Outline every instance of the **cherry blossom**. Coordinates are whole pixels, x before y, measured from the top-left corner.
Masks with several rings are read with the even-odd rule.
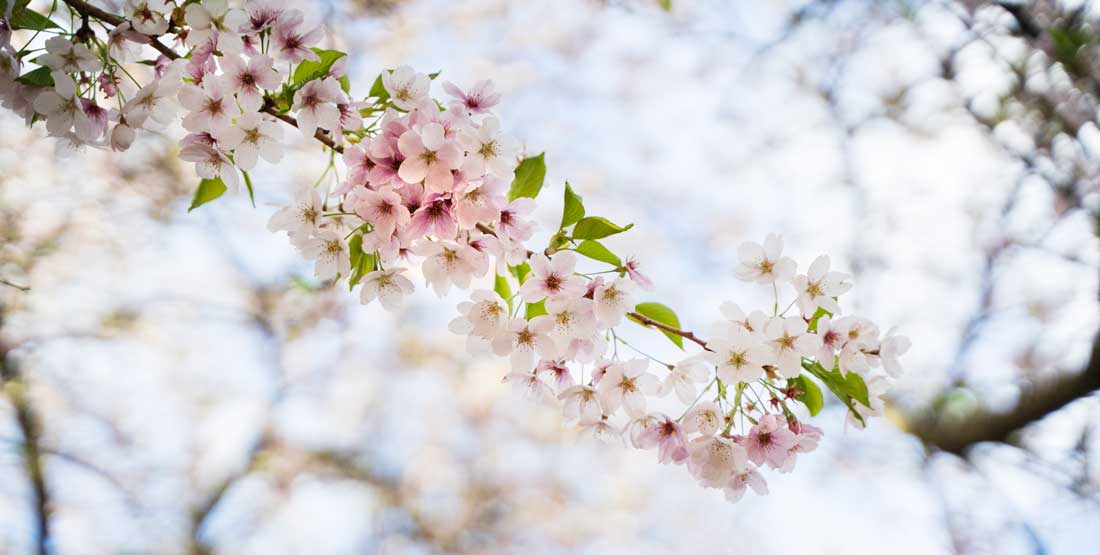
[[[410,66],[401,66],[390,72],[383,72],[382,77],[383,86],[393,100],[395,106],[404,110],[413,110],[425,103],[428,99],[428,94],[430,83],[429,75],[415,72]]]
[[[596,317],[606,326],[613,327],[621,323],[624,316],[633,306],[633,286],[632,282],[620,278],[597,287],[593,292],[594,310]]]
[[[706,383],[710,378],[710,372],[700,357],[691,357],[678,362],[665,377],[658,393],[663,396],[674,390],[681,403],[691,403],[697,396],[697,384]]]
[[[642,417],[645,413],[647,395],[653,395],[658,390],[658,383],[656,377],[647,372],[648,366],[648,361],[644,359],[635,359],[610,366],[598,385],[598,389],[601,404],[607,412],[615,412],[621,405],[627,414],[635,418]]]
[[[97,71],[103,66],[97,54],[82,44],[75,44],[62,36],[55,36],[47,40],[45,44],[46,53],[38,59],[41,64],[54,70],[68,74],[73,73]]]
[[[481,176],[487,173],[500,178],[510,178],[516,164],[516,158],[519,152],[519,145],[515,140],[500,134],[499,129],[500,124],[498,119],[494,117],[487,117],[478,128],[472,128],[459,134],[459,143],[467,153],[462,169],[469,176]]]
[[[340,112],[336,105],[344,101],[344,96],[339,84],[335,79],[327,78],[321,80],[311,81],[295,93],[294,98],[293,109],[298,112],[297,121],[298,127],[307,138],[313,136],[318,128],[329,130],[337,128],[340,122]]]
[[[573,275],[577,260],[575,255],[569,252],[558,253],[551,259],[540,253],[530,258],[531,275],[527,278],[520,290],[521,295],[526,302],[535,303],[547,298],[572,298],[579,297],[584,293],[586,286],[583,278]]]
[[[298,236],[307,237],[320,227],[324,211],[322,200],[316,189],[305,187],[298,190],[294,203],[277,211],[270,219],[268,226],[271,231],[286,231],[292,236]]]
[[[790,258],[781,256],[783,245],[782,238],[775,234],[769,234],[762,245],[750,242],[743,243],[738,249],[740,264],[737,270],[737,276],[743,280],[764,283],[788,282],[794,275],[796,268],[796,263]]]
[[[535,354],[541,357],[553,357],[555,346],[549,332],[553,324],[546,316],[539,316],[529,321],[519,318],[513,318],[506,323],[503,330],[493,338],[492,346],[495,353],[500,356],[509,356],[513,370],[534,369]]]
[[[398,145],[401,153],[405,158],[400,167],[398,175],[404,181],[411,184],[423,182],[428,190],[439,193],[449,192],[455,183],[452,171],[458,169],[462,162],[462,152],[458,145],[445,137],[442,125],[433,122],[423,126],[418,130],[408,130],[399,137]]]
[[[451,82],[445,82],[443,86],[444,90],[455,99],[452,105],[464,110],[471,114],[480,114],[488,112],[492,107],[499,103],[501,96],[493,92],[493,84],[489,81],[483,80],[478,82],[466,93]]]
[[[851,289],[852,285],[847,274],[829,271],[829,258],[826,254],[815,259],[811,264],[806,274],[796,276],[792,283],[798,294],[796,302],[802,314],[808,317],[812,316],[819,307],[833,314],[839,314],[841,309],[835,298]]]
[[[236,55],[228,55],[220,58],[220,64],[224,73],[225,85],[229,94],[235,94],[242,109],[246,112],[254,112],[259,110],[263,103],[264,90],[270,90],[277,89],[281,84],[282,79],[278,71],[274,69],[274,60],[270,57],[262,54],[254,56],[246,62]]]
[[[559,395],[559,399],[563,400],[563,413],[565,418],[571,421],[576,420],[582,423],[593,423],[599,421],[603,414],[598,399],[598,393],[594,387],[585,385],[576,385],[566,389]]]
[[[274,164],[279,162],[283,157],[282,144],[283,129],[276,122],[272,121],[265,115],[253,111],[239,116],[233,124],[221,131],[218,135],[218,139],[223,146],[234,151],[234,161],[237,166],[246,171],[251,170],[256,166],[258,158],[262,157],[266,161]]]
[[[744,443],[749,460],[758,465],[766,464],[773,468],[779,468],[783,466],[786,460],[790,455],[789,451],[796,445],[797,440],[794,434],[787,428],[786,423],[781,415],[769,414],[762,417],[757,425],[753,426]]]
[[[385,270],[379,270],[368,273],[362,280],[361,297],[362,304],[367,304],[377,298],[384,308],[391,311],[397,310],[401,305],[403,297],[413,292],[415,288],[412,282],[402,274],[407,270],[403,268],[392,268]]]
[[[796,378],[801,372],[801,357],[810,354],[814,351],[816,341],[813,336],[807,333],[807,325],[805,321],[796,318],[792,319],[774,318],[767,323],[764,331],[774,364],[785,378]]]
[[[165,16],[171,11],[167,4],[164,0],[127,0],[124,10],[135,31],[147,35],[159,35],[165,33],[168,29],[168,22]]]
[[[760,336],[749,332],[743,329],[736,329],[731,333],[711,342],[712,352],[708,352],[703,355],[709,362],[717,367],[717,374],[719,378],[728,383],[751,382],[760,378],[763,373],[763,366],[771,362],[772,358],[767,348],[763,343]]]
[[[310,238],[301,243],[301,249],[306,258],[315,259],[315,277],[322,280],[334,279],[338,276],[345,276],[350,274],[350,260],[348,254],[348,246],[343,237],[329,229],[320,229]]]

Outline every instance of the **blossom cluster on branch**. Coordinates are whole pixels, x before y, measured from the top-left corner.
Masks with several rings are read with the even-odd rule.
[[[737,277],[765,287],[771,310],[746,311],[727,301],[707,340],[682,328],[677,314],[664,304],[640,301],[638,290],[654,290],[636,259],[617,256],[604,240],[632,229],[588,213],[582,198],[566,183],[561,220],[548,245],[536,252],[528,248],[537,227],[531,216],[546,175],[544,155],[525,156],[491,111],[501,98],[487,81],[466,89],[444,82],[445,100],[430,95],[435,77],[404,67],[382,71],[365,97],[351,95],[345,53],[317,48],[323,33],[304,13],[273,0],[255,0],[236,9],[223,0],[127,0],[121,16],[79,0],[68,0],[70,27],[58,24],[58,3],[45,15],[29,9],[27,0],[0,0],[0,102],[32,123],[43,120],[50,134],[75,145],[127,150],[140,130],[179,124],[185,131],[179,157],[193,163],[200,178],[192,209],[244,184],[252,195],[251,171],[261,159],[274,164],[282,158],[285,124],[324,144],[330,159],[323,175],[271,218],[270,229],[287,232],[291,242],[314,262],[317,279],[359,288],[360,300],[394,310],[415,288],[409,269],[415,269],[438,295],[455,288],[473,290],[449,328],[467,337],[470,349],[491,351],[508,359],[512,370],[503,378],[532,399],[559,405],[566,419],[600,439],[625,440],[639,449],[655,449],[660,462],[682,465],[701,483],[738,500],[747,489],[767,492],[761,469],[790,472],[799,455],[815,449],[823,433],[805,421],[824,407],[823,388],[845,405],[850,420],[858,426],[882,411],[882,395],[901,370],[898,358],[909,349],[909,340],[858,316],[842,316],[838,298],[851,288],[850,276],[831,269],[829,256],[819,256],[801,274],[777,235],[739,247]],[[634,324],[662,333],[681,349],[700,349],[674,363],[663,362],[620,337],[620,326]],[[30,38],[16,49],[13,31]]]

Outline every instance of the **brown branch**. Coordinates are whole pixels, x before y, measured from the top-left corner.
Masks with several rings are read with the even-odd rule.
[[[89,16],[117,27],[127,22],[124,18],[91,5],[83,0],[63,0],[71,9],[82,16]],[[159,41],[156,36],[144,35],[148,40],[149,45],[169,59],[174,60],[182,57],[170,47]],[[297,127],[297,122],[294,117],[281,113],[271,104],[265,104],[260,110],[292,126]],[[314,138],[328,147],[343,154],[343,148],[335,143],[328,135],[321,130],[317,130]]]
[[[26,473],[31,486],[35,525],[35,542],[37,555],[47,555],[50,538],[50,522],[49,518],[50,500],[43,469],[43,455],[40,443],[40,422],[29,401],[27,383],[16,364],[12,355],[13,348],[9,346],[0,339],[0,384],[13,405],[17,425],[23,437],[22,453]],[[0,330],[4,326],[5,307],[0,303]]]
[[[662,323],[632,311],[627,313],[627,316],[635,320],[640,324],[646,327],[654,327],[666,332],[676,335],[696,343],[704,349],[708,351],[713,351],[707,346],[707,342],[698,337],[692,332],[679,329]]]
[[[1077,400],[1088,397],[1100,389],[1100,334],[1094,342],[1090,359],[1084,370],[1078,374],[1056,377],[1034,385],[1023,393],[1015,408],[1005,413],[983,411],[977,414],[956,419],[946,418],[937,411],[908,424],[908,430],[929,447],[962,456],[974,446],[984,442],[1011,442],[1019,431]]]

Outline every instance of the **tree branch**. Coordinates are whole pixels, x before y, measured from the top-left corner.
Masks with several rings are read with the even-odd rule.
[[[1010,442],[1020,430],[1040,420],[1077,400],[1090,396],[1100,389],[1100,334],[1094,342],[1090,359],[1084,370],[1078,374],[1056,377],[1035,385],[1023,393],[1016,407],[1008,413],[981,412],[963,419],[944,418],[940,413],[936,412],[910,423],[907,429],[926,445],[932,448],[962,456],[974,446],[984,442]]]
[[[26,473],[31,486],[35,525],[35,542],[37,555],[47,555],[50,541],[50,526],[49,515],[50,497],[46,486],[43,468],[43,455],[40,443],[40,425],[39,420],[28,400],[28,389],[27,384],[15,362],[12,353],[13,349],[0,339],[0,383],[14,408],[17,425],[23,437],[22,453]],[[0,330],[4,327],[5,307],[0,303]]]

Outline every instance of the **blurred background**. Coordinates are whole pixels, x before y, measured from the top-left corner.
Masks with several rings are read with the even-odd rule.
[[[768,475],[772,494],[731,503],[648,453],[578,441],[554,413],[533,409],[500,383],[507,363],[466,354],[463,341],[445,330],[461,295],[438,298],[422,288],[399,314],[359,305],[357,294],[317,287],[308,264],[265,223],[297,185],[314,181],[327,161],[315,145],[303,142],[282,165],[257,169],[257,208],[242,194],[186,212],[197,178],[176,156],[175,136],[145,134],[125,156],[91,150],[69,154],[4,111],[0,122],[0,554],[773,554],[1094,554],[1100,541],[1100,380],[1097,230],[1100,207],[1100,10],[1088,2],[672,0],[670,12],[651,0],[375,0],[300,2],[328,22],[327,45],[347,51],[354,90],[364,93],[381,68],[407,64],[465,86],[490,77],[506,95],[497,112],[530,153],[546,152],[550,170],[538,213],[545,232],[556,226],[565,178],[597,213],[637,228],[612,242],[616,252],[638,255],[658,288],[646,298],[676,307],[686,328],[706,329],[724,299],[757,309],[771,303],[770,293],[735,280],[736,245],[778,231],[802,267],[822,252],[857,276],[844,308],[898,327],[914,341],[884,419],[862,432],[845,426],[843,406],[829,406],[816,420],[827,437],[792,475]],[[673,357],[664,339],[639,329],[631,341]]]

